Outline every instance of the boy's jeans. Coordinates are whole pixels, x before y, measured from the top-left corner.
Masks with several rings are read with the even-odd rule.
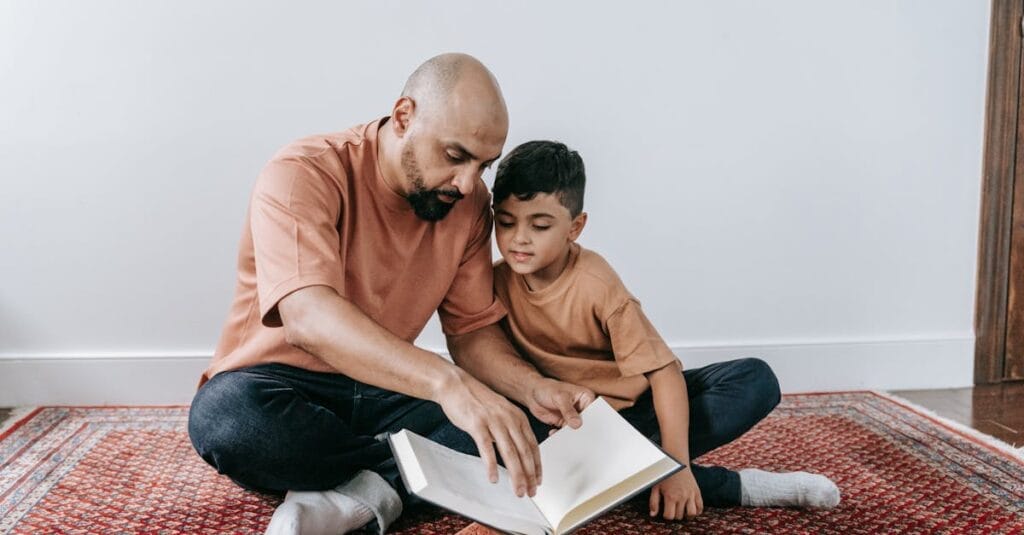
[[[771,412],[781,399],[778,382],[770,367],[762,359],[744,358],[684,371],[690,406],[689,434],[690,466],[701,493],[704,506],[720,507],[740,505],[740,481],[737,472],[720,467],[695,464],[691,461],[738,438]],[[649,389],[635,405],[620,412],[631,424],[655,442],[660,444],[660,436],[651,393]]]
[[[457,450],[476,455],[476,446],[469,435],[450,424],[437,404],[360,383],[343,375],[312,372],[280,364],[268,364],[219,373],[202,386],[193,400],[189,418],[189,432],[193,445],[204,460],[240,485],[258,491],[283,493],[288,490],[322,490],[337,487],[363,468],[379,473],[407,501],[407,496],[386,441],[380,435],[406,428]],[[778,382],[768,365],[757,359],[741,359],[684,371],[690,400],[690,452],[694,459],[740,436],[770,412],[780,400]],[[737,473],[718,467],[690,465],[707,506],[738,505],[741,497]],[[633,407],[623,410],[622,415],[652,440],[658,441],[656,419],[649,390]],[[539,441],[547,437],[547,426],[527,414]]]

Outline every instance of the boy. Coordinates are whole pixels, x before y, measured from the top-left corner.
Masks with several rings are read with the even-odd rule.
[[[700,515],[704,505],[792,506],[831,508],[839,503],[839,490],[827,477],[803,472],[771,473],[750,468],[736,472],[724,468],[691,464],[692,459],[735,439],[769,413],[779,401],[778,382],[763,360],[743,359],[682,372],[680,363],[644,315],[639,304],[601,256],[574,243],[586,224],[587,214],[582,212],[585,181],[584,165],[578,153],[557,142],[532,141],[515,148],[498,166],[493,191],[495,238],[503,259],[495,265],[495,292],[509,313],[502,324],[523,355],[545,375],[587,387],[608,400],[629,422],[688,467],[654,486],[649,498],[650,515],[679,520]],[[538,441],[545,432],[538,423]]]

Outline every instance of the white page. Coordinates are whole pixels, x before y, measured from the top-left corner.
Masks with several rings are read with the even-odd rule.
[[[545,520],[528,497],[516,497],[507,471],[499,466],[499,482],[494,484],[490,483],[483,461],[478,457],[460,453],[403,429],[391,437],[394,450],[412,491],[423,498],[481,521],[500,527],[499,517],[521,519],[518,531],[524,531],[521,524],[526,523],[540,527],[546,526]],[[409,466],[409,454],[415,456],[416,467]],[[402,445],[407,439],[408,447]],[[509,525],[506,529],[516,529]],[[415,473],[417,467],[420,473]]]
[[[562,517],[576,506],[666,457],[662,451],[637,431],[602,398],[598,398],[581,413],[583,424],[580,429],[563,428],[540,445],[543,473],[543,483],[538,489],[533,501],[545,516],[551,526],[557,526]]]

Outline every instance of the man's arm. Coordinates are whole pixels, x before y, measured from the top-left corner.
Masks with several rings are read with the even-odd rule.
[[[498,324],[493,324],[462,335],[451,335],[447,337],[448,347],[454,361],[463,369],[498,392],[528,408],[535,417],[548,424],[558,427],[567,424],[577,429],[582,423],[578,413],[596,398],[594,393],[587,388],[545,377],[533,366],[521,357]]]
[[[438,403],[452,423],[472,436],[487,466],[491,482],[497,482],[497,468],[494,447],[501,453],[517,493],[533,495],[538,484],[540,460],[537,444],[525,415],[518,408],[467,373],[435,354],[417,347],[395,336],[366,315],[363,311],[327,286],[310,286],[291,293],[279,302],[278,306],[287,342],[320,358],[340,372],[358,381]]]

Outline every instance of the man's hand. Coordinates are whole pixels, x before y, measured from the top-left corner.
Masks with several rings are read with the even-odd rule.
[[[495,447],[502,457],[517,496],[534,496],[542,477],[541,463],[537,443],[525,414],[516,406],[462,370],[456,369],[453,378],[442,385],[435,399],[453,424],[471,435],[487,468],[488,476],[492,483],[498,482],[498,474]]]
[[[680,520],[684,518],[693,518],[701,514],[703,510],[703,503],[700,491],[690,469],[685,469],[660,482],[652,488],[649,503],[651,517],[658,516],[659,511],[663,511],[663,518],[667,520]]]
[[[595,393],[587,388],[577,385],[548,378],[537,381],[530,393],[526,406],[537,419],[549,425],[559,428],[568,425],[573,428],[578,428],[583,424],[579,413],[595,399]]]

